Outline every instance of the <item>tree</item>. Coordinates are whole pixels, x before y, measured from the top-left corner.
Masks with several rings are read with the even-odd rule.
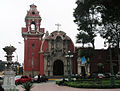
[[[119,45],[119,40],[118,42],[120,30],[120,10],[119,1],[115,0],[101,0],[101,10],[98,11],[101,13],[102,23],[101,21],[102,25],[102,30],[100,32],[101,36],[106,39],[109,37],[107,36],[111,36],[112,39],[111,40],[112,43],[115,43]]]
[[[80,32],[77,36],[77,41],[79,41],[83,40],[83,38],[81,38],[83,35],[88,37],[86,38],[84,38],[84,41],[80,42],[81,43],[91,43],[93,47],[94,48],[95,48],[94,43],[94,39],[96,36],[98,31],[97,29],[98,19],[99,21],[98,12],[96,10],[96,6],[95,2],[94,4],[95,0],[84,0],[84,3],[79,0],[77,0],[76,5],[77,3],[77,5],[76,9],[75,9],[73,14],[75,18],[74,22],[78,25],[78,31]]]
[[[85,33],[81,31],[80,33],[79,31],[79,35],[78,33],[76,37],[77,39],[76,43],[77,42],[78,43],[82,43],[83,45],[82,45],[84,48],[84,43],[85,44],[89,42],[89,36]]]
[[[78,29],[81,33],[81,31],[86,33],[90,40],[89,40],[85,43],[89,42],[92,43],[94,49],[94,38],[95,38],[97,33],[100,33],[101,37],[102,37],[110,43],[112,44],[117,44],[117,47],[116,47],[113,45],[112,45],[113,47],[117,48],[118,59],[119,61],[118,60],[119,66],[119,72],[120,70],[120,56],[119,49],[120,33],[120,5],[119,0],[77,0],[77,6],[75,10],[73,16],[74,14],[75,19],[74,22],[78,25]],[[83,39],[78,37],[77,36],[77,41],[81,39]],[[78,36],[82,36],[80,33]],[[99,29],[97,28],[99,25]],[[107,38],[110,37],[112,38]],[[87,38],[86,39],[87,41]]]
[[[120,4],[118,0],[100,0],[101,9],[99,9],[99,11],[101,14],[102,22],[101,20],[102,30],[100,31],[100,35],[111,43],[113,44],[117,44],[117,48],[116,46],[117,50],[118,57],[119,69],[120,72],[120,57],[119,48],[120,34]],[[108,37],[111,37],[109,40]]]
[[[88,48],[80,48],[79,52],[78,50],[79,55],[77,56],[81,57],[85,57],[84,56],[87,58],[91,59],[93,57],[94,49],[90,47],[86,47]]]
[[[5,64],[1,59],[0,61],[0,71],[3,71],[5,68]]]

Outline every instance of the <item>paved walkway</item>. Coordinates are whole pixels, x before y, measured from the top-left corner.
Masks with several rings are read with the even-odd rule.
[[[46,82],[48,83],[44,83],[34,84],[32,89],[30,90],[33,91],[120,91],[120,89],[85,89],[79,88],[75,88],[64,86],[59,86],[54,83],[56,82]],[[20,84],[18,87],[19,91],[24,91],[23,88],[21,88]]]

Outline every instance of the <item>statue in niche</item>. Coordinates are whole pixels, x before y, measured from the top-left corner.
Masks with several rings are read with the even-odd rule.
[[[57,50],[61,50],[62,48],[62,40],[60,36],[59,35],[56,39],[56,48]]]

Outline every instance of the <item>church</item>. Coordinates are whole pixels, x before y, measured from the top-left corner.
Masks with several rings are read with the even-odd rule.
[[[90,73],[96,73],[101,72],[105,73],[106,72],[110,72],[109,54],[109,50],[107,49],[95,49],[94,52],[93,56],[90,58],[79,57],[79,53],[84,49],[76,47],[75,47],[72,40],[71,39],[64,31],[57,30],[52,32],[53,33],[49,33],[49,31],[45,31],[45,28],[41,28],[41,18],[38,10],[36,5],[32,4],[27,12],[25,19],[26,26],[22,28],[22,36],[24,39],[24,74],[34,76],[39,74],[49,76],[67,76],[70,74],[82,74],[82,75]],[[116,74],[118,71],[118,65],[117,56],[114,56],[113,60],[113,68]],[[89,48],[88,47],[86,51],[87,53],[89,52]]]
[[[45,74],[47,76],[67,76],[68,74],[68,66],[70,66],[71,72],[69,73],[76,73],[76,61],[74,57],[75,49],[74,45],[71,39],[64,31],[59,31],[59,30],[51,32],[50,35],[48,31],[45,31],[45,28],[41,28],[40,26],[41,24],[41,20],[42,20],[40,16],[39,12],[36,5],[32,4],[30,7],[29,11],[27,11],[27,16],[26,14],[25,20],[26,26],[22,28],[22,36],[24,39],[24,73],[28,75],[31,74],[34,76],[35,75],[41,74],[41,75]],[[66,57],[66,56],[70,50],[71,54],[72,52],[73,57]]]

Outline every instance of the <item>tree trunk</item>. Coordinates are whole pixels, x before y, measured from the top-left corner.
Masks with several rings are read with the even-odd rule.
[[[91,43],[93,47],[94,50],[95,48],[94,41],[92,42]]]
[[[118,35],[117,48],[118,60],[118,72],[120,72],[120,58],[119,45],[119,35]]]

